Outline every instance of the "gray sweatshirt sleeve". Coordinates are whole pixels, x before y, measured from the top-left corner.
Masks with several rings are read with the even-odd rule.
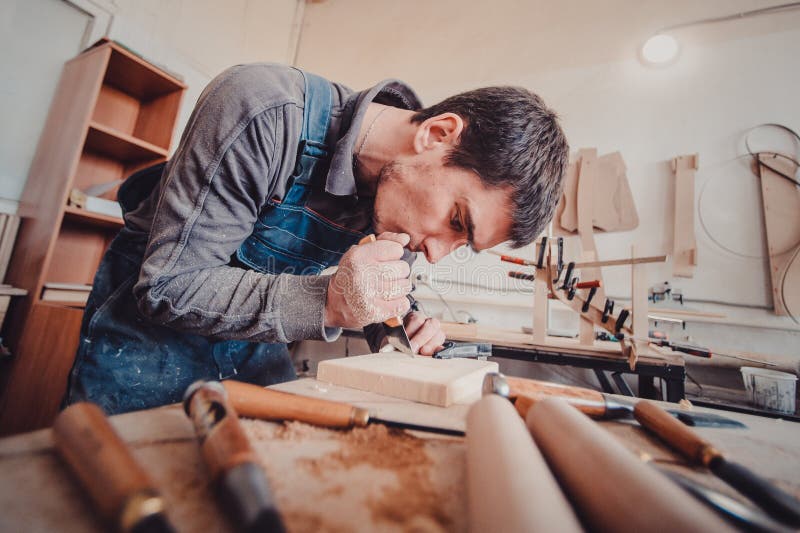
[[[140,311],[150,320],[183,331],[216,338],[268,342],[287,342],[304,339],[334,340],[341,330],[324,327],[324,310],[328,281],[328,276],[265,275],[254,271],[228,266],[231,257],[251,232],[261,206],[272,191],[285,155],[296,152],[296,148],[284,146],[282,128],[288,112],[296,120],[297,106],[279,94],[273,99],[249,94],[247,87],[264,82],[248,70],[233,68],[214,80],[200,97],[176,153],[165,168],[159,199],[139,277],[133,291]]]

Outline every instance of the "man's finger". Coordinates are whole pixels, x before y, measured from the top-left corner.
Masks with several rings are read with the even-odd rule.
[[[402,258],[404,251],[403,246],[397,242],[392,240],[378,240],[378,241],[362,245],[364,251],[370,259],[381,262],[398,260]]]
[[[417,332],[424,324],[427,317],[423,313],[419,312],[411,312],[404,319],[406,331],[409,337],[413,337]]]
[[[410,308],[410,301],[404,296],[389,300],[375,299],[375,305],[381,313],[382,317],[380,321],[384,321],[391,317],[402,316],[406,314]]]
[[[403,297],[408,294],[413,290],[413,286],[410,280],[406,279],[402,279],[398,280],[386,281],[381,284],[378,296],[381,300],[388,301]]]
[[[408,279],[410,274],[410,267],[407,262],[400,260],[388,261],[380,262],[377,266],[379,270],[381,278],[385,280]]]
[[[425,346],[433,339],[434,339],[437,333],[441,333],[441,326],[439,321],[434,318],[427,318],[424,323],[413,335],[410,339],[415,346],[421,347]]]
[[[443,332],[439,331],[433,338],[423,345],[422,345],[418,351],[420,355],[432,356],[443,344],[445,340],[445,336]]]
[[[387,240],[396,242],[404,247],[408,245],[410,241],[410,236],[405,233],[383,232],[377,236],[377,240]]]

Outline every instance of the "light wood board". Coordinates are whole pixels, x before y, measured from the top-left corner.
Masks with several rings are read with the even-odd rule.
[[[597,157],[595,149],[581,149],[569,164],[564,180],[564,189],[553,222],[554,235],[572,235],[578,231],[578,193],[579,171],[583,154],[593,153],[596,165],[594,180],[595,185],[590,208],[593,227],[599,232],[627,231],[635,229],[640,223],[626,174],[626,167],[620,152],[614,152]]]
[[[480,396],[483,377],[487,372],[498,372],[499,366],[494,362],[460,358],[450,359],[437,359],[421,356],[412,356],[398,352],[382,353],[326,360],[319,363],[316,377],[320,381],[428,404],[445,407],[455,403],[463,403],[477,400]]]
[[[798,247],[800,247],[800,192],[797,186],[773,171],[769,167],[777,170],[789,176],[795,176],[798,167],[786,159],[770,154],[759,154],[763,206],[767,239],[774,311],[779,315],[787,315],[787,308],[794,317],[800,316],[800,260],[798,260]]]
[[[671,164],[675,177],[673,257],[673,276],[692,278],[697,262],[697,250],[694,221],[695,205],[695,172],[698,167],[698,154],[680,156],[673,159]]]

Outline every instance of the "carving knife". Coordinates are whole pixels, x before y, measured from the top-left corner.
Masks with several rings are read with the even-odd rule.
[[[243,417],[275,421],[298,421],[322,427],[339,428],[365,427],[369,424],[377,423],[396,428],[428,432],[453,436],[464,436],[464,431],[454,429],[422,425],[379,418],[371,415],[368,410],[346,403],[309,397],[265,388],[256,385],[230,380],[222,382],[230,401],[239,415]]]
[[[505,396],[512,400],[523,418],[531,406],[537,402],[549,397],[560,397],[590,417],[600,419],[632,418],[634,414],[634,405],[620,402],[600,392],[584,388],[504,375],[497,373],[488,373],[484,379],[484,390],[506,390]],[[745,428],[744,423],[712,413],[697,413],[675,409],[667,412],[688,426],[711,427]]]
[[[713,473],[751,500],[774,518],[794,528],[800,528],[800,502],[790,495],[740,464],[729,460],[718,450],[691,430],[678,422],[656,404],[646,401],[640,401],[634,408],[634,416],[640,424],[660,438],[668,445],[694,463],[706,467]]]

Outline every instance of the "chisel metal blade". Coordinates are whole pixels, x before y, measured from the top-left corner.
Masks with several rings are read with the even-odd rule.
[[[465,432],[461,430],[422,425],[404,422],[388,420],[370,416],[369,421],[370,424],[377,423],[396,428],[410,430],[434,433],[438,434],[454,436],[465,436]]]
[[[400,317],[394,317],[384,322],[384,329],[386,333],[389,344],[398,350],[409,355],[414,355],[414,351],[402,320]]]

